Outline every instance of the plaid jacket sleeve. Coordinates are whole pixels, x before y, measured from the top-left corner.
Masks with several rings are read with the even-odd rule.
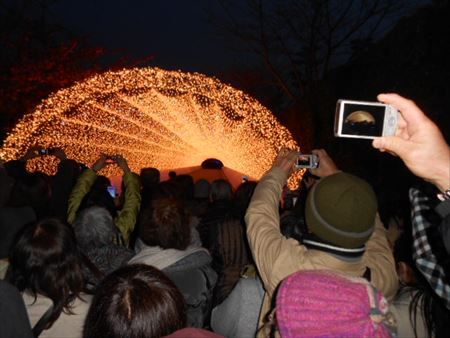
[[[413,244],[414,251],[413,256],[415,263],[417,267],[425,277],[438,296],[443,299],[447,308],[450,309],[450,286],[446,281],[446,275],[444,269],[439,263],[431,247],[428,236],[430,231],[439,231],[439,224],[433,224],[427,219],[426,214],[431,208],[429,204],[429,198],[416,189],[411,187],[409,193],[412,209],[412,222]]]

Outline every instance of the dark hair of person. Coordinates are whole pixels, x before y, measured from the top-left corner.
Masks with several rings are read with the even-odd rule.
[[[94,190],[99,189],[107,189],[108,186],[111,185],[111,182],[108,177],[102,175],[98,175],[95,180],[92,186],[93,191]]]
[[[177,175],[172,179],[178,187],[179,193],[178,197],[184,200],[189,200],[193,199],[194,195],[194,182],[192,176],[188,175]]]
[[[174,248],[180,250],[186,249],[191,240],[191,231],[189,223],[189,218],[181,202],[172,198],[158,199],[153,201],[151,207],[147,207],[141,214],[139,222],[139,236],[144,243],[150,246],[159,246],[164,249]]]
[[[448,335],[448,324],[450,321],[450,312],[445,306],[441,298],[436,294],[420,271],[417,268],[413,260],[412,252],[413,250],[412,245],[413,241],[411,231],[411,226],[406,224],[404,232],[395,243],[394,251],[394,255],[397,263],[402,262],[406,263],[412,270],[414,274],[414,282],[410,284],[403,284],[399,289],[398,294],[411,291],[416,291],[409,306],[410,320],[417,338],[417,332],[416,330],[417,324],[415,319],[418,311],[422,310],[422,315],[424,319],[428,337],[443,337]]]
[[[8,204],[10,206],[16,207],[23,206],[31,206],[39,218],[47,216],[48,203],[50,199],[51,195],[50,178],[46,175],[37,171],[36,173],[28,173],[16,180],[16,182],[12,190]]]
[[[235,207],[238,211],[240,213],[245,214],[246,211],[250,202],[252,196],[257,184],[257,182],[253,181],[247,181],[242,183],[241,183],[234,193],[234,198],[233,202]]]
[[[176,198],[179,194],[177,185],[172,181],[165,181],[160,183],[153,188],[151,199],[172,198]]]
[[[27,225],[19,234],[10,255],[10,262],[5,279],[22,291],[28,290],[35,298],[38,294],[50,298],[53,302],[53,310],[46,325],[47,329],[57,320],[62,311],[71,314],[71,303],[84,289],[85,285],[82,271],[80,258],[74,234],[71,227],[57,218],[47,218],[32,224]]]
[[[233,196],[232,188],[231,184],[227,181],[223,179],[219,179],[212,182],[210,190],[210,196],[212,201],[225,200],[231,200]]]
[[[140,171],[140,177],[141,185],[143,189],[150,189],[150,190],[155,186],[160,183],[160,171],[157,169],[152,167],[148,167],[146,168],[142,168]]]
[[[280,217],[280,230],[284,237],[296,239],[300,243],[302,242],[303,234],[307,231],[305,221],[303,216],[291,210],[287,211],[284,211]]]
[[[114,200],[108,192],[107,188],[110,184],[109,179],[103,176],[98,176],[96,180],[88,193],[84,197],[80,204],[78,211],[79,212],[85,209],[93,206],[97,206],[102,207],[108,210],[114,219],[117,215],[117,211],[114,202]]]
[[[126,337],[130,338],[153,337],[159,337],[167,335],[184,327],[186,323],[186,317],[185,302],[182,294],[168,277],[158,269],[144,264],[136,264],[123,267],[110,274],[100,283],[89,310],[85,323],[83,335],[86,338],[106,337],[111,338],[119,338]]]
[[[146,206],[149,202],[151,200],[154,189],[159,185],[160,181],[160,171],[155,168],[149,167],[147,168],[142,168],[140,172],[141,194],[141,205]],[[124,191],[124,189],[121,190]]]
[[[22,160],[11,160],[4,163],[4,168],[6,169],[8,176],[13,178],[16,180],[21,178],[29,174],[27,170],[26,169],[26,162]]]

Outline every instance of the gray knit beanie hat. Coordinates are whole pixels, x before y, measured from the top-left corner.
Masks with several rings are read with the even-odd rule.
[[[305,211],[306,222],[309,230],[322,239],[337,246],[345,248],[355,248],[360,247],[365,244],[373,232],[377,208],[377,202],[375,194],[371,186],[365,181],[360,178],[344,172],[340,172],[323,178],[314,184],[307,197]]]

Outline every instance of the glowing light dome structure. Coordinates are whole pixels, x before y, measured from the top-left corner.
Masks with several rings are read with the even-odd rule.
[[[280,146],[299,149],[289,131],[276,120],[268,109],[249,96],[215,79],[200,74],[177,71],[168,71],[156,68],[136,68],[97,75],[53,94],[39,105],[34,112],[24,117],[9,134],[0,150],[0,158],[7,160],[18,158],[31,146],[62,147],[69,157],[91,166],[101,153],[112,154],[121,154],[127,159],[132,170],[138,171],[144,167],[155,167],[161,170],[195,166],[208,158],[219,158],[225,166],[258,179],[270,166]],[[51,156],[45,156],[30,163],[31,168],[51,172],[55,167],[55,159]],[[120,172],[115,164],[106,168],[105,174],[116,175]]]

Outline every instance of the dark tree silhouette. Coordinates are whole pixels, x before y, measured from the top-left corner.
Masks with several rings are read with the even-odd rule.
[[[450,43],[450,26],[447,21],[450,16],[450,1],[435,1],[431,4],[419,9],[411,15],[401,20],[385,37],[362,53],[350,63],[334,71],[330,79],[334,86],[333,96],[372,101],[376,99],[376,95],[382,92],[396,92],[412,99],[438,124],[448,143],[450,143],[450,89],[448,82],[450,71],[447,48]],[[328,132],[322,135],[322,143],[333,146],[333,153],[337,153],[340,163],[373,183],[380,197],[380,212],[387,218],[409,207],[408,189],[416,179],[405,167],[401,160],[391,155],[374,151],[367,141],[356,142],[342,139],[327,138]]]
[[[330,70],[354,57],[390,28],[398,17],[408,9],[408,2],[396,0],[355,1],[351,0],[300,0],[278,1],[250,0],[244,1],[218,0],[223,10],[220,16],[213,16],[213,22],[244,42],[248,52],[258,56],[262,66],[261,70],[265,73],[263,86],[279,94],[271,95],[275,100],[269,104],[270,108],[282,113],[278,114],[283,123],[289,123],[290,129],[295,133],[295,126],[301,124],[302,144],[312,146],[316,140],[316,134],[322,108],[322,103],[328,94],[323,82]]]
[[[66,28],[52,22],[49,18],[50,7],[59,0],[21,0],[19,1],[0,1],[0,44],[2,51],[0,55],[0,140],[4,138],[7,131],[25,114],[31,112],[38,103],[52,92],[71,85],[75,82],[108,69],[117,69],[147,63],[152,57],[136,60],[122,55],[116,51],[109,51],[104,48],[90,45],[87,38],[77,35]]]

